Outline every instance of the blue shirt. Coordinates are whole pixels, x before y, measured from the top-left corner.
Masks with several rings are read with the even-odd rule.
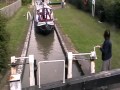
[[[102,47],[100,49],[102,53],[102,59],[103,61],[108,60],[112,57],[112,44],[109,39],[107,40],[105,40]]]

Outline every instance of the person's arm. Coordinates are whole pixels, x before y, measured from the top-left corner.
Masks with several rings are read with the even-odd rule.
[[[100,48],[101,52],[105,54],[109,51],[109,43],[106,43],[104,42],[103,46]]]

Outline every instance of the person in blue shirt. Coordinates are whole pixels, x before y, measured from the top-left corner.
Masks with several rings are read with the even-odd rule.
[[[102,67],[102,71],[110,70],[111,66],[110,68],[111,64],[110,66],[111,62],[112,54],[112,44],[110,40],[110,31],[109,30],[105,30],[104,35],[104,41],[102,45],[101,47],[100,45],[100,49],[102,53],[102,61],[103,59]]]

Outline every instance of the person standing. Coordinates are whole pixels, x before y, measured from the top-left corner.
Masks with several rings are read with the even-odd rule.
[[[110,70],[111,66],[110,63],[111,65],[112,51],[112,44],[110,40],[110,31],[109,30],[105,30],[104,35],[104,41],[102,45],[101,47],[100,45],[100,49],[102,53],[102,61],[103,59],[102,67],[102,71]]]

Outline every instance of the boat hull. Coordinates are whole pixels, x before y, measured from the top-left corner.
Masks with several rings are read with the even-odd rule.
[[[54,25],[44,24],[46,25],[37,26],[37,22],[35,26],[35,30],[38,34],[39,33],[46,35],[54,31],[55,28]]]

